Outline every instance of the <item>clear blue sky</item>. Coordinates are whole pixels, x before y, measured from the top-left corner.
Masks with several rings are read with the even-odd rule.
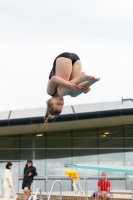
[[[101,78],[101,80],[93,86],[91,92],[85,95],[82,95],[76,98],[66,97],[66,105],[73,104],[89,103],[121,100],[121,97],[128,98],[133,98],[133,11],[133,0],[25,0],[21,1],[15,0],[1,0],[0,3],[0,85],[0,111],[5,110],[9,110],[42,107],[46,106],[45,102],[49,97],[46,93],[46,86],[50,70],[51,70],[54,58],[59,54],[66,51],[73,52],[79,55],[83,66],[83,70],[89,74]]]

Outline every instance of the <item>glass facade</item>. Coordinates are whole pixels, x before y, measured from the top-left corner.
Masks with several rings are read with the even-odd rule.
[[[44,132],[42,137],[37,137],[37,134],[26,134],[6,136],[0,136],[0,176],[3,176],[3,172],[7,161],[13,161],[12,176],[20,176],[23,172],[24,167],[27,159],[32,159],[34,165],[37,169],[39,176],[58,175],[63,175],[64,169],[64,164],[76,163],[89,164],[100,164],[129,165],[133,165],[133,125],[126,126],[106,127],[100,128],[71,130],[58,132]],[[78,169],[80,175],[91,176],[95,175],[99,175],[98,171],[85,169]],[[111,175],[111,171],[107,174]]]

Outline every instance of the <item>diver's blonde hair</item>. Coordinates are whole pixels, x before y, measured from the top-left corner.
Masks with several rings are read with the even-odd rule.
[[[50,100],[52,99],[47,100],[46,104],[47,102],[47,107],[46,112],[44,118],[44,123],[47,124],[50,117],[51,118],[56,118],[61,112],[61,111],[54,108],[52,104],[50,104]]]

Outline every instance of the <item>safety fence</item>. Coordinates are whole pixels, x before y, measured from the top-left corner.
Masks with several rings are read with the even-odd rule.
[[[41,188],[42,191],[46,191],[46,183],[47,177],[41,176],[37,176],[36,178],[35,176],[33,183],[31,185],[31,191],[34,192],[35,192],[37,188]],[[12,177],[13,185],[14,189],[16,192],[17,193],[23,193],[22,187],[23,177]],[[3,197],[4,195],[3,180],[2,176],[1,178],[0,176],[0,196]]]
[[[87,200],[90,198],[96,197],[98,192],[98,182],[101,178],[100,176],[86,177],[79,177],[79,182],[82,189],[82,190],[77,193],[75,193],[73,186],[73,182],[69,177],[63,176],[49,176],[45,177],[41,176],[43,177],[35,177],[31,187],[32,192],[35,193],[36,189],[39,188],[41,189],[43,197],[43,199],[48,197],[50,193],[52,185],[54,181],[58,180],[61,182],[62,186],[62,199],[65,200],[71,199],[71,200],[76,197],[74,196],[81,198],[81,197]],[[111,192],[109,197],[115,199],[129,199],[133,200],[133,178],[129,176],[113,177],[115,176],[107,176],[106,178],[110,181],[111,185]],[[23,177],[13,177],[13,182],[14,190],[18,193],[23,193],[22,186]],[[51,194],[52,195],[51,199],[59,199],[60,193],[60,184],[56,183],[54,187]],[[3,197],[4,195],[3,182],[3,178],[0,177],[0,196]]]
[[[75,196],[80,198],[82,197],[87,200],[90,198],[96,197],[98,194],[98,181],[102,178],[98,176],[99,177],[80,177],[79,180],[82,191],[80,191],[77,193],[76,194],[73,188],[73,184],[72,179],[61,176],[59,177],[58,175],[57,177],[49,176],[50,177],[47,177],[46,190],[48,195],[50,190],[50,189],[54,180],[60,180],[62,183],[62,196],[64,199],[62,200],[68,199],[66,200],[70,199],[72,200],[72,197],[76,197]],[[116,177],[110,176],[112,177],[107,176],[106,178],[110,181],[111,185],[111,190],[109,196],[109,198],[118,199],[133,199],[133,181],[132,177],[125,176],[121,177]],[[59,189],[60,189],[59,185],[56,185],[54,189],[52,194],[54,198],[54,199],[59,198]]]

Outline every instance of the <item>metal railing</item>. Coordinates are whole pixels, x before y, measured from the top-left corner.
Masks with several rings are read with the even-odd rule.
[[[129,177],[130,183],[131,189],[130,187],[131,191],[131,200],[133,200],[133,177],[131,176],[127,176],[127,180]]]
[[[40,192],[40,196],[39,200],[41,200],[42,199],[41,190],[40,188],[37,188],[35,195],[31,195],[28,199],[29,200],[37,200],[38,199],[37,194],[38,196],[38,192]]]
[[[48,177],[47,178],[47,191],[50,191],[51,186],[53,181],[58,179],[59,180],[62,182],[62,196],[67,196],[70,200],[72,196],[73,197],[76,197],[74,196],[81,197],[81,196],[86,200],[87,200],[90,198],[92,198],[95,193],[98,193],[98,182],[101,178],[100,176],[84,177],[79,177],[80,181],[80,185],[83,191],[83,194],[79,193],[81,192],[75,193],[75,192],[72,186],[72,181],[71,179],[64,176],[50,176]],[[107,178],[111,183],[111,191],[110,198],[121,199],[129,199],[133,200],[133,181],[132,177],[126,176],[107,176]],[[54,188],[53,195],[57,197],[59,197],[59,188],[55,187],[57,188]]]
[[[36,188],[40,188],[42,192],[43,191],[46,191],[46,183],[47,177],[43,176],[36,176],[38,177],[34,177],[34,181],[33,182],[31,185],[31,190],[32,192],[36,191]],[[15,193],[23,193],[22,187],[23,177],[19,176],[21,177],[14,177],[12,178],[14,190],[17,192]],[[4,195],[3,180],[2,176],[1,178],[0,176],[0,197],[3,197]]]
[[[130,199],[132,200],[132,179],[130,177],[126,176],[127,177],[123,176],[119,177],[107,176],[107,179],[110,181],[111,185],[111,189],[110,198],[121,199]],[[87,198],[98,194],[98,188],[97,190],[98,186],[97,185],[98,181],[102,178],[100,177],[89,177],[85,178],[87,179],[87,184],[86,188],[90,189],[87,192]]]
[[[57,182],[60,183],[60,200],[62,200],[62,182],[59,180],[57,180],[53,182],[50,192],[48,198],[48,200],[50,200],[54,187]]]
[[[39,199],[41,200],[42,199],[41,190],[39,187],[36,191],[35,195],[35,199],[37,199],[38,192],[40,192],[40,198]]]
[[[46,195],[44,196],[49,200],[50,196],[55,197],[56,197],[61,200],[61,196],[70,198],[73,197],[77,196],[81,196],[86,200],[87,200],[94,195],[93,194],[97,191],[98,185],[97,187],[98,182],[101,177],[99,176],[79,177],[80,185],[83,191],[83,194],[79,193],[81,192],[75,193],[75,192],[73,188],[73,183],[71,179],[69,177],[65,176],[50,176],[46,177],[35,177],[32,185],[31,189],[34,195],[31,197],[33,198],[37,197],[39,190],[40,192],[40,200],[42,197],[42,195]],[[111,183],[111,192],[113,196],[113,198],[118,199],[129,199],[133,200],[133,176],[107,176],[107,178]],[[23,193],[23,190],[21,189],[22,181],[22,177],[13,177],[13,182],[14,190],[18,193]],[[3,180],[0,176],[0,196],[2,197],[4,196],[3,181]],[[55,182],[59,182],[61,184],[55,184]],[[35,189],[38,188],[38,190]],[[36,191],[36,193],[33,192]]]

